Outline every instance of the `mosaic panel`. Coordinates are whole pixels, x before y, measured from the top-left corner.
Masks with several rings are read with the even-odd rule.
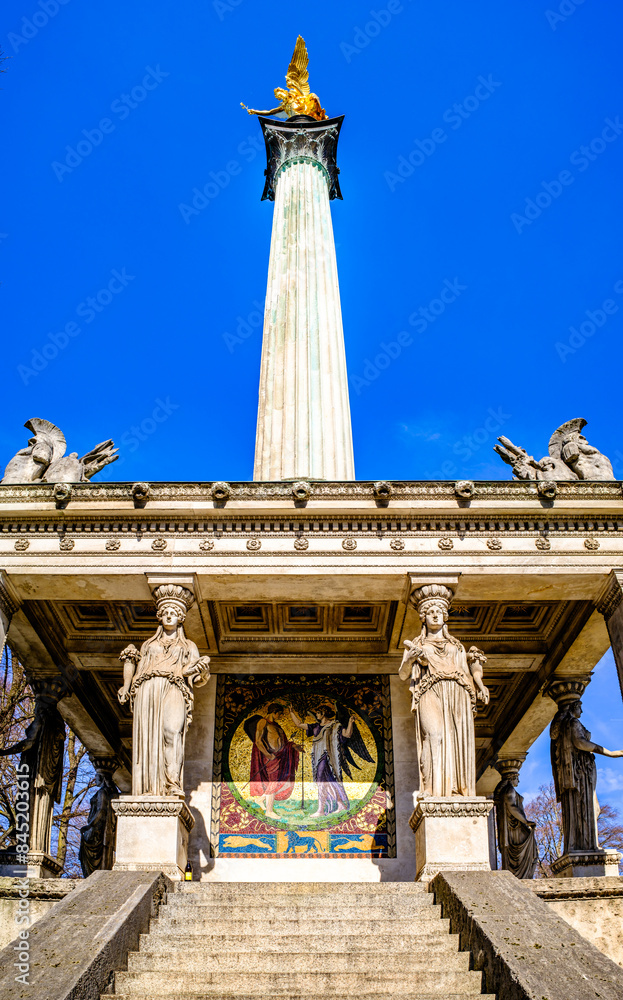
[[[396,857],[390,691],[388,676],[350,677],[316,675],[312,677],[218,675],[217,694],[211,841],[213,856],[301,858],[336,857]]]

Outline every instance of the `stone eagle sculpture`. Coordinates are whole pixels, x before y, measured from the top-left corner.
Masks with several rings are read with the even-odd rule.
[[[551,436],[548,447],[548,455],[537,461],[521,447],[516,446],[506,437],[500,435],[494,449],[506,463],[512,467],[514,480],[616,480],[610,460],[596,448],[590,445],[581,432],[587,422],[584,418],[576,418],[562,424]]]
[[[77,452],[66,455],[66,440],[61,430],[51,422],[40,418],[34,418],[27,421],[24,426],[34,435],[28,440],[27,447],[19,451],[9,462],[6,468],[1,484],[20,484],[36,482],[57,483],[64,482],[73,483],[88,480],[107,465],[115,461],[119,457],[112,440],[103,441],[80,459]]]

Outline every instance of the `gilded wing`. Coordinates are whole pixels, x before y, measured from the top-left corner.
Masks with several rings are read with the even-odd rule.
[[[309,59],[307,50],[303,38],[299,35],[297,39],[294,51],[286,76],[286,82],[289,89],[300,95],[306,96],[310,94],[308,66]]]

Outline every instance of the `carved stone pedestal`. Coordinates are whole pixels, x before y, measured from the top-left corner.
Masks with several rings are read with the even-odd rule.
[[[488,818],[494,803],[484,797],[457,797],[426,797],[419,800],[410,820],[410,824],[415,834],[416,866],[416,881],[429,881],[439,872],[449,871],[490,870]]]
[[[570,852],[555,859],[552,863],[552,872],[555,877],[588,877],[619,876],[618,866],[622,856],[616,851],[597,850],[588,852]]]
[[[140,796],[124,795],[113,801],[112,806],[117,818],[116,855],[113,870],[122,871],[135,870],[160,871],[174,879],[181,879],[187,862],[189,833],[194,825],[194,820],[184,800],[172,797]]]

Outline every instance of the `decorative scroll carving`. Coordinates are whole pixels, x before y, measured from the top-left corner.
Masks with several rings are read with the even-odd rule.
[[[422,793],[428,796],[475,796],[475,744],[473,716],[476,710],[477,698],[488,704],[489,693],[482,680],[485,655],[473,645],[467,654],[462,644],[448,633],[447,623],[452,591],[441,584],[432,584],[417,589],[411,599],[416,604],[422,625],[421,634],[411,642],[407,640],[399,675],[402,680],[409,679],[416,729]]]
[[[169,816],[178,817],[185,828],[189,831],[193,829],[195,822],[190,810],[185,802],[166,801],[150,799],[143,799],[139,801],[119,798],[113,801],[112,807],[116,816],[131,816],[158,817]],[[121,867],[117,864],[116,870]]]
[[[311,160],[323,168],[327,175],[330,199],[342,199],[338,178],[339,172],[336,162],[337,143],[344,116],[324,121],[278,121],[264,117],[259,118],[266,146],[267,158],[266,181],[261,200],[274,200],[278,173],[285,164],[299,160]]]
[[[490,800],[472,801],[465,801],[458,797],[448,801],[432,800],[420,798],[409,822],[414,833],[427,817],[439,818],[456,817],[487,817],[491,811],[493,804]]]
[[[196,644],[186,638],[182,625],[188,609],[194,601],[192,593],[183,586],[165,583],[154,591],[158,617],[161,623],[156,633],[142,645],[140,653],[134,646],[129,646],[119,655],[124,667],[124,684],[117,694],[121,705],[129,700],[133,715],[132,795],[176,796],[184,799],[182,776],[186,732],[191,722],[194,699],[193,688],[206,684],[210,675],[208,657],[200,657]]]
[[[596,605],[598,611],[603,615],[607,623],[623,600],[623,592],[621,584],[615,575],[612,573],[606,590]]]

